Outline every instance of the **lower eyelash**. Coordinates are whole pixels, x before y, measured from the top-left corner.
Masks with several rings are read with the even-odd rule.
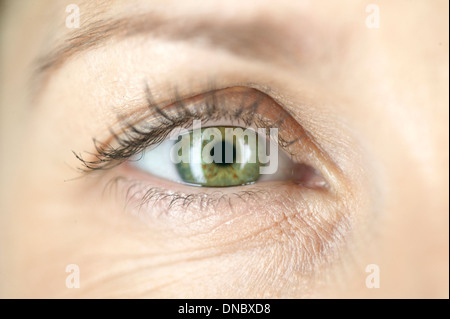
[[[313,275],[320,269],[336,262],[351,230],[353,222],[349,216],[349,207],[344,203],[321,200],[326,204],[310,204],[299,192],[297,187],[295,193],[298,197],[286,195],[285,190],[277,193],[277,187],[267,187],[259,185],[252,185],[251,190],[242,190],[224,193],[218,191],[202,192],[190,194],[152,186],[128,177],[117,176],[110,179],[103,191],[116,192],[113,196],[120,195],[117,199],[124,204],[123,212],[139,219],[150,227],[162,227],[169,230],[176,229],[178,236],[192,236],[198,234],[209,234],[206,236],[215,237],[214,232],[231,221],[242,219],[250,222],[248,228],[243,227],[242,245],[257,240],[259,235],[266,241],[292,252],[289,256],[288,267],[293,267],[294,271],[303,275]],[[218,237],[224,240],[226,245],[235,243],[233,236]],[[267,202],[277,207],[271,210],[263,203]],[[283,187],[291,187],[285,183]]]
[[[136,207],[130,207],[139,210],[149,206],[155,205],[156,203],[165,205],[167,213],[172,209],[187,209],[191,206],[195,206],[201,212],[210,208],[214,208],[223,203],[226,203],[230,209],[241,201],[248,203],[249,201],[258,199],[269,194],[266,190],[259,187],[255,187],[251,190],[242,190],[230,193],[224,193],[220,191],[199,192],[194,194],[187,194],[179,192],[165,190],[161,188],[150,186],[146,183],[137,181],[133,179],[122,177],[115,177],[109,181],[105,187],[105,192],[111,191],[117,189],[122,189],[122,185],[126,188],[125,195],[125,206],[128,207],[134,202]]]

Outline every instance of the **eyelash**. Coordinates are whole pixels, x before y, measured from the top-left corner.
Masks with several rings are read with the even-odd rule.
[[[269,194],[266,188],[254,187],[250,190],[240,190],[236,192],[224,193],[220,191],[190,193],[172,192],[156,187],[150,186],[145,183],[126,178],[121,175],[110,180],[105,187],[104,192],[108,191],[112,191],[119,187],[122,182],[126,187],[126,207],[135,197],[137,200],[137,204],[134,208],[140,209],[146,205],[151,206],[157,202],[166,201],[166,207],[167,211],[176,208],[188,209],[192,205],[199,208],[200,213],[209,207],[216,207],[223,202],[227,204],[231,210],[236,203],[236,200],[241,200],[245,202],[251,200],[255,201]]]
[[[147,109],[153,114],[160,115],[155,119],[157,124],[143,129],[125,120],[123,116],[119,116],[119,130],[124,133],[119,134],[112,128],[108,128],[113,141],[117,146],[113,146],[113,143],[106,143],[93,138],[95,153],[89,152],[84,153],[94,158],[87,161],[81,153],[72,152],[81,163],[80,171],[86,172],[109,169],[118,166],[130,158],[138,154],[147,148],[162,143],[175,128],[188,128],[194,120],[199,120],[203,123],[208,121],[221,120],[239,120],[247,126],[253,125],[258,128],[265,128],[268,136],[270,128],[277,127],[285,117],[281,117],[275,121],[269,121],[261,117],[257,112],[257,110],[261,102],[262,98],[252,102],[249,106],[245,106],[246,95],[244,96],[240,107],[232,113],[228,112],[227,107],[222,107],[217,102],[216,94],[219,89],[213,89],[205,94],[210,95],[205,100],[206,108],[199,111],[193,112],[187,109],[182,99],[175,90],[173,100],[176,101],[170,104],[175,106],[176,112],[170,113],[164,111],[165,106],[155,103],[148,85],[146,83],[145,88],[146,99],[148,104]],[[280,135],[278,135],[278,145],[291,155],[293,154],[287,148],[292,144],[303,137],[298,138],[292,141],[287,141]]]

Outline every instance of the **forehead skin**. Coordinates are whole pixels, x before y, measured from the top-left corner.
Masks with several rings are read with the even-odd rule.
[[[201,33],[209,46],[265,63],[290,72],[292,81],[285,86],[296,87],[296,74],[309,79],[326,92],[337,92],[350,103],[341,103],[331,112],[342,117],[370,155],[370,166],[362,168],[365,183],[383,194],[382,221],[372,226],[378,235],[373,246],[356,249],[364,264],[374,263],[382,265],[382,289],[367,290],[355,279],[344,291],[333,287],[316,294],[321,297],[448,297],[448,187],[448,126],[448,1],[377,1],[380,11],[380,29],[370,29],[365,26],[366,2],[344,1],[127,1],[42,1],[7,1],[3,3],[1,25],[0,164],[0,212],[0,296],[48,296],[44,288],[39,291],[25,291],[26,283],[14,269],[29,269],[24,264],[32,248],[27,246],[27,234],[16,229],[31,230],[48,226],[41,220],[33,218],[33,210],[19,211],[17,203],[22,200],[51,207],[51,203],[40,203],[38,194],[28,194],[29,185],[36,185],[40,181],[32,181],[19,172],[40,169],[28,166],[28,152],[22,148],[29,139],[24,128],[37,118],[44,124],[53,105],[29,111],[41,101],[34,98],[47,95],[54,82],[63,78],[65,65],[93,48],[110,45],[106,38],[117,39],[125,35],[101,31],[96,33],[84,28],[86,22],[103,25],[115,19],[127,20],[137,16],[148,15],[167,24],[152,36],[172,40],[195,41],[192,32],[202,32],[202,25],[219,24],[218,31]],[[69,30],[64,25],[66,16],[65,7],[71,2],[79,4],[82,17],[80,30]],[[76,48],[73,38],[80,35],[94,44]],[[240,38],[230,36],[222,27],[235,32],[244,27],[250,31]],[[177,30],[175,21],[190,21],[192,29]],[[258,40],[260,27],[250,28],[256,24],[270,27],[263,33],[264,43]],[[349,272],[361,274],[359,278],[365,278],[364,269],[353,269]],[[35,273],[27,276],[38,277],[40,264],[36,262]],[[155,30],[137,24],[142,32],[151,32]],[[247,39],[248,49],[243,48],[243,41]]]

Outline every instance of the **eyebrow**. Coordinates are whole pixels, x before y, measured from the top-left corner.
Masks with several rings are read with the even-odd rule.
[[[293,42],[283,30],[282,26],[266,18],[255,18],[250,21],[219,21],[213,17],[160,17],[147,13],[141,15],[116,19],[103,19],[92,22],[81,28],[71,32],[68,36],[51,50],[39,58],[35,64],[34,80],[45,81],[51,72],[59,68],[70,58],[76,54],[105,45],[107,41],[113,38],[121,39],[139,34],[176,41],[195,41],[199,44],[217,49],[221,49],[243,57],[258,59],[269,60],[273,62],[292,59],[292,55],[302,51],[302,43],[297,39]]]

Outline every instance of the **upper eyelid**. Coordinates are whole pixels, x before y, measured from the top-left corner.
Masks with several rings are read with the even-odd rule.
[[[253,84],[239,84],[223,87],[216,87],[212,81],[207,89],[190,93],[179,95],[176,87],[172,89],[172,98],[159,100],[157,101],[153,96],[152,90],[149,88],[147,83],[144,84],[144,103],[136,107],[132,113],[118,114],[118,120],[115,125],[117,133],[122,129],[128,130],[131,127],[139,127],[141,122],[149,123],[149,117],[153,123],[161,120],[174,121],[170,116],[171,112],[176,111],[177,117],[190,116],[195,116],[199,112],[195,109],[197,105],[206,106],[206,112],[200,112],[201,115],[212,116],[216,112],[220,114],[221,118],[226,116],[236,118],[241,117],[244,111],[251,111],[251,118],[256,117],[256,111],[262,100],[267,99],[279,106],[282,110],[281,115],[276,118],[272,123],[266,122],[264,127],[268,128],[277,126],[285,119],[292,116],[291,112],[265,92],[260,90],[261,86],[257,86]],[[210,111],[220,105],[217,102],[217,96],[218,92],[223,92],[226,90],[239,90],[258,95],[258,99],[252,101],[245,96],[239,103],[240,104],[235,113],[229,113],[228,107],[224,107]],[[179,116],[181,110],[184,115]],[[107,144],[113,137],[105,142]]]
[[[256,111],[260,104],[265,100],[282,108],[277,102],[273,101],[271,97],[260,91],[253,88],[236,86],[221,89],[210,87],[208,92],[191,94],[188,98],[182,98],[175,96],[176,100],[172,99],[170,103],[165,101],[161,102],[155,101],[147,84],[144,87],[146,105],[135,111],[130,121],[130,116],[118,115],[118,129],[109,128],[109,138],[104,141],[94,139],[95,152],[87,152],[89,156],[94,156],[93,160],[84,159],[83,154],[72,152],[88,171],[112,167],[113,158],[124,160],[134,155],[149,146],[161,142],[172,128],[183,126],[188,120],[197,119],[210,121],[219,118],[237,119],[239,117],[246,126],[253,124],[258,127],[270,128],[289,114],[278,117],[271,123],[266,121],[259,116]],[[223,97],[230,91],[243,95],[239,102],[240,106],[231,112],[227,107],[221,106]],[[146,131],[138,125],[143,121],[148,124],[148,117],[152,118],[153,128]],[[180,111],[180,107],[184,113],[173,118],[165,112],[176,110]],[[279,136],[279,143],[285,148],[295,141],[288,141]],[[129,141],[133,142],[133,149],[129,150],[123,146]],[[120,147],[111,147],[113,141],[117,141]],[[140,136],[140,140],[131,138],[133,134]],[[195,108],[199,105],[204,109],[200,111]],[[153,129],[157,131],[155,135],[152,135]],[[252,100],[251,95],[257,95]],[[192,112],[186,107],[192,107]],[[126,135],[123,140],[122,135]]]
[[[178,106],[189,113],[192,112],[186,108],[186,105],[192,105],[201,104],[204,102],[208,109],[208,115],[211,114],[210,109],[220,105],[217,100],[218,93],[223,92],[226,90],[235,90],[248,91],[239,102],[239,106],[237,109],[237,113],[226,115],[237,117],[241,116],[243,111],[250,109],[250,111],[256,111],[261,102],[265,99],[271,100],[271,102],[275,103],[283,109],[283,116],[292,116],[288,109],[282,106],[279,101],[276,101],[268,94],[255,85],[249,84],[248,83],[231,85],[224,87],[215,87],[213,82],[211,83],[208,89],[198,92],[192,94],[188,94],[182,97],[177,93],[177,89],[175,87],[173,91],[178,98],[163,101],[156,103],[151,97],[150,99],[146,97],[147,101],[153,102],[140,110],[145,112],[158,109],[158,110],[164,112],[168,111],[171,106]],[[257,94],[257,99],[252,101],[248,98],[252,94]],[[151,93],[151,92],[146,85],[146,94]],[[227,111],[226,107],[221,109]],[[197,102],[193,103],[196,98]],[[282,119],[281,116],[277,121]]]

